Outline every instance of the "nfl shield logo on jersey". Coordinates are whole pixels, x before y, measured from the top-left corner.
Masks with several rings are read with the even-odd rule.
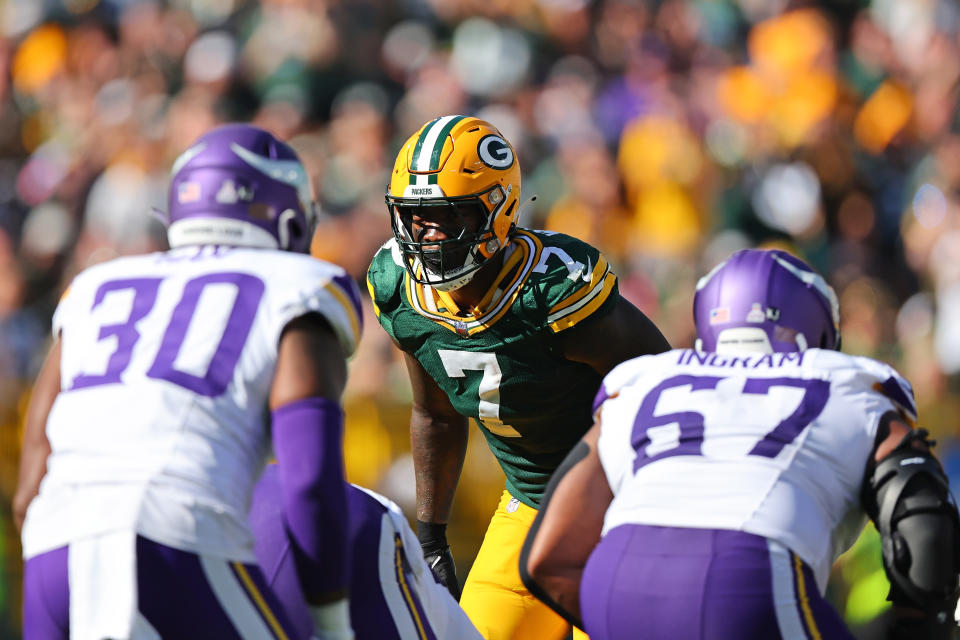
[[[517,498],[513,497],[508,503],[505,510],[509,513],[515,513],[519,507],[520,502]]]

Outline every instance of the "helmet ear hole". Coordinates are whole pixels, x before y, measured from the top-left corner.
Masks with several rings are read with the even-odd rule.
[[[279,238],[279,247],[284,250],[289,250],[293,247],[300,244],[302,233],[300,226],[296,219],[296,212],[288,208],[280,214],[277,220],[277,230]]]
[[[295,217],[291,217],[288,222],[288,232],[290,240],[288,246],[300,250],[304,247],[309,247],[310,238],[308,237],[306,229],[300,220]]]
[[[301,225],[294,219],[291,219],[288,224],[290,236],[292,240],[298,240],[302,239],[304,231]]]

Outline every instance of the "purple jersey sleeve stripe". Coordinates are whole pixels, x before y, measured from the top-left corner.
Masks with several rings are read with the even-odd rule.
[[[891,376],[882,383],[879,390],[885,395],[899,405],[905,410],[909,412],[911,419],[916,420],[917,414],[917,410],[912,397],[912,389],[908,396],[903,387],[895,377]]]
[[[333,282],[345,292],[352,303],[357,314],[362,320],[362,307],[360,295],[357,285],[352,278],[347,275],[339,275],[333,277]]]
[[[335,276],[326,288],[344,309],[345,313],[348,317],[353,335],[353,346],[348,350],[352,352],[356,347],[361,335],[363,326],[363,316],[359,293],[356,285],[352,279],[347,276]]]
[[[594,399],[592,408],[592,412],[595,414],[603,403],[610,397],[606,389],[605,385],[601,384],[600,388],[597,393]]]

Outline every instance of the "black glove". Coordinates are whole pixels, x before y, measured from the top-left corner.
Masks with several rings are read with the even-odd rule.
[[[457,578],[455,564],[445,534],[447,524],[433,523],[428,523],[417,520],[417,534],[424,557],[436,580],[448,589],[452,596],[459,602],[461,592],[460,586]]]
[[[895,612],[887,634],[887,640],[951,640],[957,637],[955,623],[952,615],[938,616],[916,610],[913,615],[899,615]]]
[[[940,605],[928,603],[927,611],[915,604],[895,580],[891,580],[891,587],[886,600],[893,602],[891,624],[888,630],[887,640],[912,640],[916,639],[933,640],[952,640],[957,637],[954,619],[954,611],[956,607],[956,597],[951,597],[942,601]]]

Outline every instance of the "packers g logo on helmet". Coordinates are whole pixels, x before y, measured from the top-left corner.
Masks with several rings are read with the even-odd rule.
[[[481,139],[477,148],[479,157],[484,164],[494,169],[506,169],[513,165],[514,161],[514,155],[508,143],[501,137],[497,135],[491,134]]]
[[[521,175],[513,147],[492,124],[477,118],[459,115],[448,115],[431,120],[409,138],[398,153],[386,195],[386,202],[391,215],[391,225],[407,271],[416,282],[447,291],[462,287],[508,243],[509,236],[516,223],[520,195]]]

